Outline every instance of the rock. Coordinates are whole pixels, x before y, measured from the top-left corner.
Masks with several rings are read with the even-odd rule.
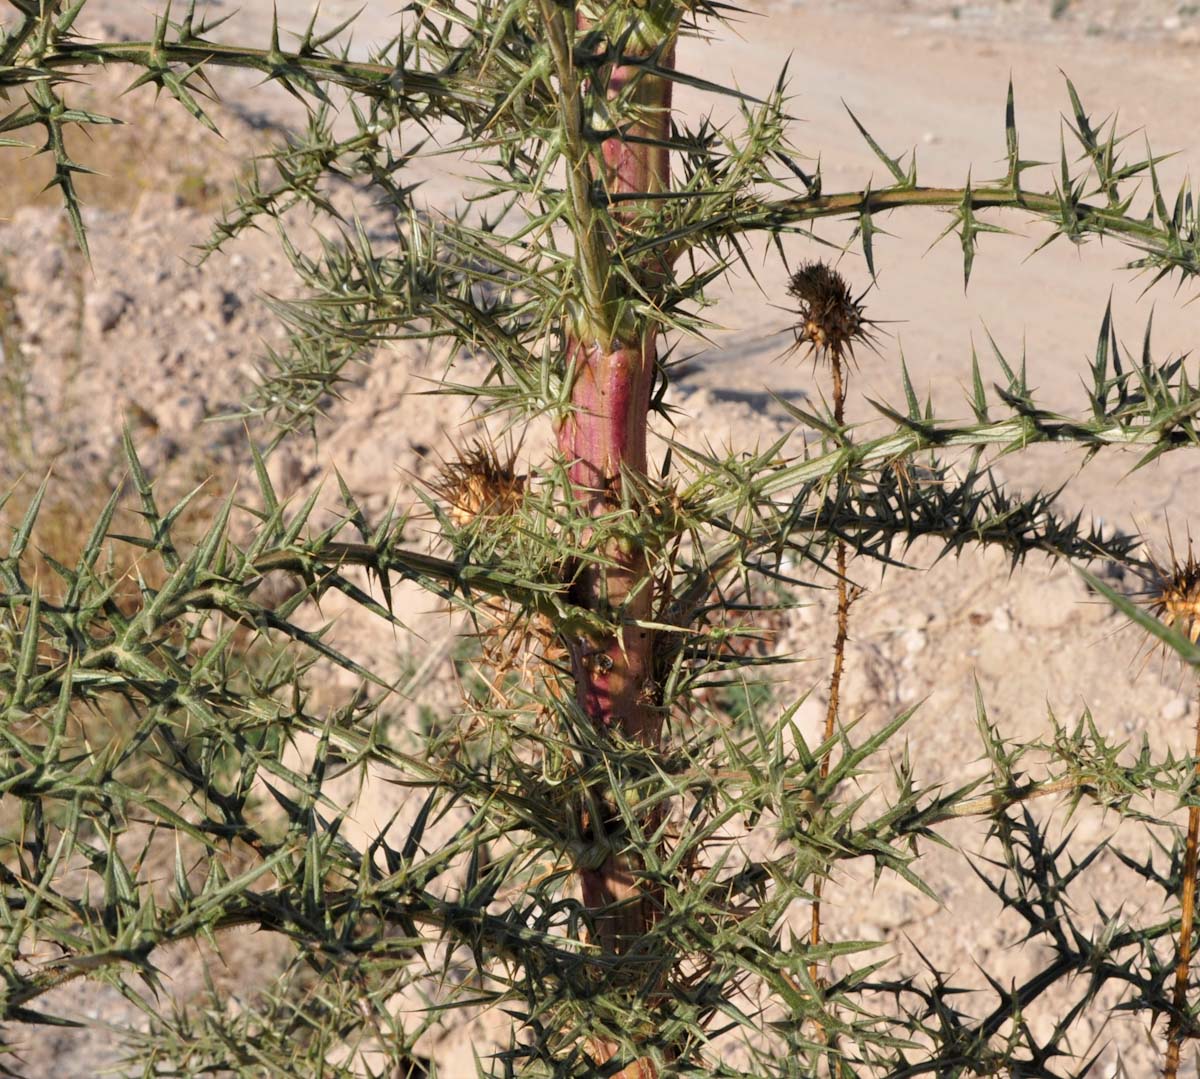
[[[1170,723],[1179,721],[1187,714],[1189,707],[1189,699],[1181,695],[1172,699],[1163,709],[1161,714],[1164,721]]]
[[[189,432],[203,422],[207,415],[206,401],[195,395],[185,393],[177,397],[172,406],[168,405],[162,412],[159,419],[160,425],[175,430]]]
[[[131,295],[121,290],[115,290],[108,292],[99,292],[90,294],[87,300],[88,316],[94,320],[99,332],[108,333],[116,327],[128,309],[132,306],[134,301]]]
[[[177,299],[178,306],[186,315],[196,316],[202,313],[205,306],[204,299],[197,288],[187,288],[180,293]]]
[[[47,244],[39,249],[39,253],[35,257],[33,268],[35,279],[48,282],[58,279],[64,270],[66,261],[64,253],[61,247],[55,244]]]
[[[914,655],[924,650],[927,643],[927,637],[924,630],[916,627],[913,627],[906,631],[902,638],[902,642],[905,652],[909,655]]]
[[[243,306],[243,301],[237,294],[226,289],[222,289],[220,298],[219,309],[224,324],[230,323]]]

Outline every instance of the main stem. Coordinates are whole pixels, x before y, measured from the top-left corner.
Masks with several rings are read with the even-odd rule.
[[[571,586],[572,602],[599,615],[612,631],[578,637],[569,643],[577,703],[600,737],[653,748],[659,745],[663,722],[661,699],[654,680],[654,636],[645,626],[653,614],[649,558],[637,530],[621,525],[620,511],[629,505],[627,484],[647,476],[647,424],[659,329],[653,322],[625,317],[608,260],[611,244],[602,227],[636,233],[643,208],[636,199],[624,201],[609,222],[589,203],[574,219],[585,314],[568,332],[566,362],[573,375],[571,410],[558,428],[558,447],[568,463],[572,496],[597,523],[586,540],[595,556],[581,568]],[[655,921],[657,904],[652,890],[643,886],[641,861],[633,851],[612,791],[593,790],[581,824],[598,856],[580,870],[583,903],[593,913],[598,944],[608,953],[630,952]],[[600,158],[576,157],[568,166],[572,191],[584,188],[584,164],[593,175],[600,172],[609,195],[661,192],[670,186],[668,150],[643,140],[665,141],[670,131],[671,85],[669,80],[640,74],[636,65],[616,63],[597,77],[607,77],[607,99],[620,99],[633,120],[620,134],[602,141]],[[582,135],[582,95],[566,40],[568,27],[562,13],[544,2],[568,141]],[[659,255],[637,268],[643,289],[653,295],[667,278]],[[657,1073],[651,1061],[642,1057],[619,1074],[627,1079],[649,1079]],[[592,1048],[603,1063],[617,1053],[616,1045],[596,1044]],[[640,821],[643,831],[652,831],[656,820]],[[669,50],[659,57],[664,67],[673,59]],[[641,47],[625,42],[627,53]],[[647,56],[655,43],[643,42]]]
[[[596,561],[582,569],[571,590],[573,603],[598,613],[616,627],[610,635],[579,637],[571,643],[571,661],[578,704],[600,734],[653,747],[659,743],[662,718],[653,678],[653,634],[636,623],[650,620],[651,588],[646,553],[635,536],[620,533],[597,540]],[[650,328],[640,341],[610,349],[576,340],[571,343],[571,358],[577,373],[572,397],[573,411],[558,431],[560,451],[572,462],[569,473],[574,495],[594,518],[620,509],[625,479],[646,474],[646,426],[656,335]],[[597,920],[600,942],[606,951],[624,951],[653,922],[652,904],[638,884],[636,858],[613,845],[599,866],[581,870],[584,905],[594,911],[605,911]],[[585,825],[598,845],[608,844],[608,835],[620,833],[619,815],[609,799],[602,799]]]
[[[1168,1044],[1164,1070],[1164,1079],[1175,1079],[1179,1065],[1183,1036],[1183,1019],[1187,1006],[1187,994],[1192,945],[1198,862],[1198,841],[1200,837],[1200,806],[1193,804],[1189,809],[1188,826],[1180,900],[1181,914],[1173,1002],[1174,1012],[1168,1028]],[[1200,708],[1197,712],[1194,753],[1196,778],[1200,780]]]

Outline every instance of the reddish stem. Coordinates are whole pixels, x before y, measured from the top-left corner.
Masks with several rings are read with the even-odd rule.
[[[670,188],[669,151],[664,145],[652,145],[636,140],[647,139],[662,142],[669,136],[672,95],[670,80],[646,76],[636,83],[626,99],[636,119],[625,127],[623,136],[605,139],[602,149],[606,170],[607,188],[610,194],[657,193]],[[626,91],[636,76],[638,67],[627,64],[612,68],[608,85],[608,98],[614,100]],[[659,65],[667,69],[674,64],[674,45],[663,52]]]
[[[604,637],[584,637],[572,642],[571,655],[578,705],[599,730],[650,746],[657,745],[663,723],[653,680],[653,634],[635,622],[649,619],[651,595],[646,554],[635,537],[619,534],[598,540],[601,563],[585,566],[573,586],[573,602],[602,614],[618,628]],[[559,448],[572,463],[569,472],[574,492],[594,518],[620,508],[623,474],[645,475],[646,425],[656,336],[652,330],[638,346],[606,350],[573,342],[572,354],[576,370],[573,398],[574,410],[559,429]],[[594,910],[622,903],[621,909],[604,918],[598,927],[605,950],[620,951],[645,931],[653,914],[636,881],[636,865],[622,852],[611,852],[599,867],[581,872],[584,904]],[[594,836],[618,825],[615,819],[587,822]]]
[[[582,568],[572,587],[574,602],[601,615],[614,631],[571,641],[571,660],[578,705],[599,732],[650,747],[659,745],[663,720],[660,697],[654,678],[654,635],[640,623],[651,618],[652,589],[647,554],[635,531],[602,525],[591,532],[596,559]],[[615,341],[588,340],[582,326],[568,339],[568,368],[574,372],[570,413],[558,429],[558,446],[568,465],[573,494],[593,519],[613,514],[624,504],[623,483],[645,477],[647,464],[647,423],[656,354],[657,326],[651,321],[621,324]],[[596,913],[597,942],[608,953],[626,952],[645,934],[655,919],[655,895],[638,879],[642,865],[619,838],[624,828],[610,796],[598,789],[584,827],[598,845],[609,846],[607,836],[616,836],[597,865],[580,870],[583,904]],[[636,118],[619,137],[607,138],[602,146],[604,180],[609,195],[664,191],[670,182],[668,150],[628,138],[665,139],[670,130],[671,82],[643,75],[634,85],[635,65],[619,65],[608,71],[607,96],[611,101],[624,94]],[[620,226],[636,232],[645,203],[635,199],[614,205],[614,217]],[[644,266],[642,287],[652,292],[666,280],[668,267],[659,260]],[[620,1074],[628,1079],[651,1079],[657,1072],[651,1060],[636,1059]],[[600,1063],[610,1059],[618,1047],[599,1042],[592,1047]],[[665,52],[663,64],[672,62],[673,48]],[[641,824],[648,831],[657,823],[650,818]]]

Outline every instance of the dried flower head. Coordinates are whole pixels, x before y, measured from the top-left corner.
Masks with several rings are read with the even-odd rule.
[[[515,475],[513,457],[503,463],[492,448],[478,442],[460,459],[447,463],[439,476],[431,485],[433,492],[446,503],[451,522],[458,528],[464,528],[477,520],[512,516],[518,508],[525,492],[526,477]]]
[[[789,293],[798,300],[800,321],[795,328],[797,345],[809,345],[811,355],[817,358],[852,358],[854,341],[869,340],[870,321],[864,318],[861,297],[854,297],[846,280],[832,267],[822,262],[815,261],[804,264],[790,278]]]
[[[1151,611],[1166,625],[1185,635],[1195,644],[1200,638],[1200,562],[1195,557],[1190,539],[1186,557],[1178,559],[1172,545],[1169,569],[1153,563],[1153,571],[1144,598]]]

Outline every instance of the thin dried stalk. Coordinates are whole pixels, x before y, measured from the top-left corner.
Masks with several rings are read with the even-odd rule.
[[[840,705],[840,687],[844,669],[846,643],[848,639],[849,611],[855,597],[851,594],[847,581],[847,550],[845,542],[839,539],[836,546],[837,591],[838,595],[837,624],[834,646],[834,662],[829,685],[829,695],[824,728],[824,742],[829,743],[836,729]],[[840,350],[831,352],[831,361],[835,420],[840,427],[844,422],[845,388]],[[821,943],[821,906],[824,878],[818,875],[813,883],[813,897],[811,919],[810,943],[816,949]],[[828,751],[821,760],[820,777],[824,780],[830,772],[832,751]],[[809,968],[810,977],[815,984],[819,975],[818,964],[814,961]]]
[[[1195,908],[1198,853],[1198,841],[1200,837],[1200,807],[1194,804],[1189,808],[1188,827],[1180,898],[1181,914],[1173,1000],[1174,1012],[1168,1030],[1168,1042],[1164,1070],[1164,1079],[1175,1079],[1179,1065],[1187,1000]],[[1196,776],[1200,780],[1200,709],[1197,710],[1194,754],[1196,758]]]
[[[829,696],[824,729],[824,741],[828,744],[836,729],[840,700],[840,686],[844,668],[845,648],[848,637],[849,609],[853,601],[848,588],[846,578],[847,553],[844,541],[839,540],[836,549],[836,561],[838,577],[838,602],[837,625],[834,647],[834,664],[830,679]],[[819,876],[814,880],[810,942],[814,948],[820,945],[821,938],[821,906],[824,878]],[[821,761],[820,773],[822,780],[828,776],[831,765],[831,751],[825,754]],[[818,975],[817,963],[813,962],[810,966],[810,975],[815,982]]]
[[[812,262],[801,267],[791,278],[789,291],[799,302],[800,320],[796,328],[797,348],[807,345],[813,358],[830,360],[834,418],[839,429],[843,426],[846,391],[844,362],[853,356],[854,341],[869,340],[870,321],[865,319],[859,300],[852,295],[848,284],[835,269],[821,262]],[[839,537],[835,547],[838,597],[837,627],[823,742],[830,743],[836,729],[839,711],[841,681],[844,669],[850,607],[854,599],[847,581],[847,544]],[[823,880],[819,875],[814,881],[810,941],[814,949],[821,942],[821,903]],[[820,776],[827,779],[831,768],[831,751],[827,751],[820,762]],[[818,966],[814,961],[808,968],[814,983],[818,976]]]

